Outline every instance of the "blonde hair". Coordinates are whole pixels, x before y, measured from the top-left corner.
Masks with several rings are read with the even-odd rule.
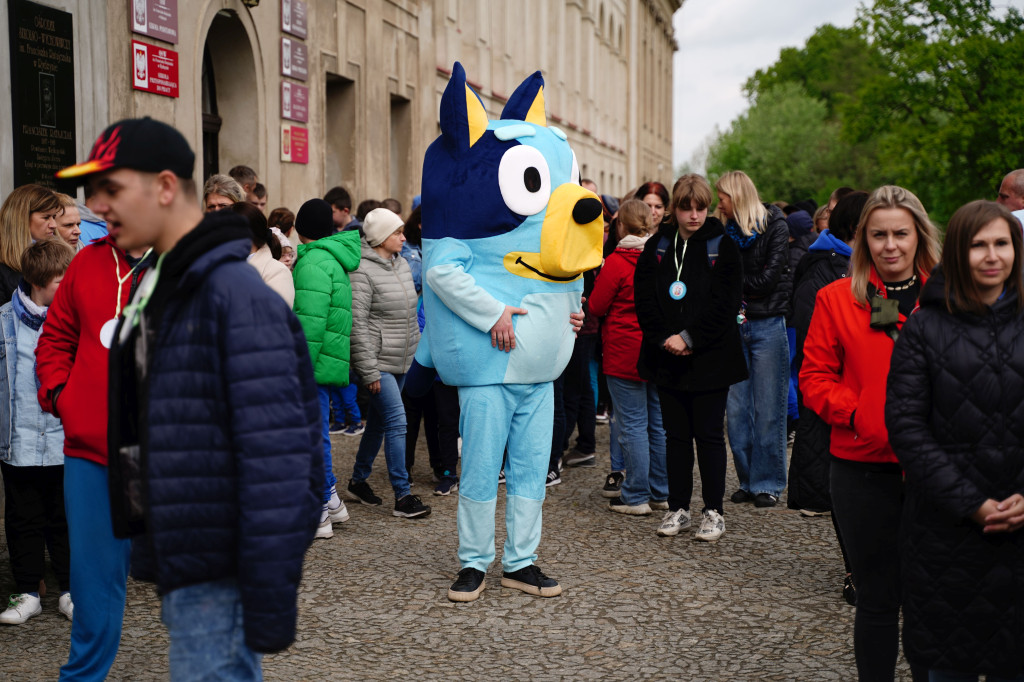
[[[625,234],[637,236],[642,236],[648,232],[651,216],[651,209],[646,203],[638,199],[628,199],[620,205],[618,213],[618,220]]]
[[[939,261],[941,249],[937,229],[930,220],[920,200],[910,190],[894,185],[886,185],[876,189],[870,194],[862,211],[853,240],[853,251],[850,261],[851,289],[856,300],[865,305],[868,301],[868,286],[874,266],[867,242],[866,226],[873,212],[879,209],[901,209],[906,211],[913,217],[918,239],[917,250],[914,258],[915,274],[925,278]]]
[[[738,226],[744,235],[749,237],[755,232],[760,233],[764,232],[767,212],[760,200],[756,187],[750,178],[742,171],[730,171],[722,175],[715,184],[717,192],[728,194],[732,201],[733,213],[733,220]],[[715,216],[725,224],[726,219],[721,210],[721,201],[715,211]]]
[[[55,195],[62,209],[66,209],[72,207],[77,207],[77,203],[76,199],[66,194],[58,192],[54,192]]]
[[[228,198],[234,203],[242,202],[246,195],[245,191],[241,185],[230,176],[221,174],[216,174],[209,177],[205,183],[203,189],[203,202],[205,203],[207,197],[211,194],[216,194]]]
[[[15,271],[21,272],[21,256],[32,243],[30,227],[32,212],[55,211],[60,208],[60,203],[54,192],[42,186],[34,184],[28,184],[17,188],[10,193],[0,209],[0,262]]]

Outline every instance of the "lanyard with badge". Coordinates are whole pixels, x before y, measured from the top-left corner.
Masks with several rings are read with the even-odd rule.
[[[674,300],[680,300],[686,296],[687,288],[685,284],[681,279],[681,275],[689,239],[683,239],[683,246],[681,255],[679,255],[678,246],[678,231],[675,236],[673,245],[676,257],[677,271],[677,277],[676,281],[672,282],[669,287],[669,295]]]
[[[103,324],[99,334],[101,343],[104,347],[109,349],[111,347],[115,332],[122,310],[122,300],[123,284],[130,279],[133,274],[146,259],[152,251],[152,247],[147,251],[134,267],[129,270],[127,274],[122,277],[120,274],[120,261],[117,250],[112,246],[112,253],[115,260],[116,276],[118,282],[114,317]]]

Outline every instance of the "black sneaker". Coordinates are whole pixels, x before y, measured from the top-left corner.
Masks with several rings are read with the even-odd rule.
[[[602,490],[602,495],[607,498],[613,498],[618,497],[621,491],[621,486],[624,480],[624,472],[614,471],[607,476],[607,478]]]
[[[423,504],[418,496],[409,494],[396,501],[393,515],[397,517],[412,518],[423,517],[429,515],[431,511],[430,507]]]
[[[776,496],[766,493],[758,493],[754,498],[754,506],[760,508],[775,507],[779,499]]]
[[[506,478],[504,468],[499,471],[498,481],[498,485],[502,485],[506,483]]]
[[[346,428],[345,424],[335,421],[330,423],[329,429],[329,433],[336,434],[344,432]]]
[[[449,601],[460,602],[468,602],[475,601],[479,597],[481,592],[485,589],[485,573],[473,568],[470,567],[460,570],[455,581],[449,589],[448,594]]]
[[[754,500],[754,497],[750,492],[740,489],[734,492],[730,498],[731,502],[739,504],[750,502]]]
[[[545,485],[547,487],[551,487],[560,484],[562,481],[559,473],[556,469],[548,472]]]
[[[368,505],[376,505],[378,506],[382,504],[382,499],[374,494],[372,490],[366,481],[355,481],[350,479],[347,488],[346,499]]]
[[[568,455],[563,458],[565,466],[574,467],[583,467],[587,468],[596,467],[596,457],[595,453],[584,453],[574,449]]]
[[[501,586],[517,589],[531,595],[543,597],[554,597],[560,595],[562,590],[557,581],[548,577],[535,565],[531,565],[513,572],[504,572],[501,581]]]

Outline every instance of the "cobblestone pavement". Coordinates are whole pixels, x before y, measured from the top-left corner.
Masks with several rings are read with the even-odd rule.
[[[629,517],[609,512],[600,491],[607,469],[607,426],[598,426],[598,468],[564,470],[561,485],[549,488],[538,564],[565,588],[560,598],[538,599],[500,586],[500,559],[488,572],[485,591],[477,602],[457,605],[447,601],[446,592],[457,571],[456,497],[434,497],[422,437],[414,471],[413,491],[434,508],[430,517],[414,520],[394,518],[382,452],[369,483],[386,500],[382,508],[349,503],[351,521],[336,525],[333,539],[316,541],[308,553],[299,604],[299,639],[288,651],[263,659],[267,680],[513,679],[518,680],[664,679],[683,680],[855,680],[852,646],[853,610],[841,599],[842,565],[829,518],[806,519],[782,506],[767,511],[725,502],[726,533],[717,544],[694,543],[691,530],[671,539],[654,535],[660,517]],[[70,624],[57,612],[55,582],[44,600],[44,613],[22,626],[0,628],[0,680],[54,680],[68,650]],[[123,639],[111,680],[167,679],[166,634],[159,620],[159,602],[151,585],[130,582]],[[348,480],[359,438],[335,436],[335,469],[341,485]],[[5,539],[0,537],[0,595],[14,590]],[[736,489],[735,475],[730,463],[727,493]],[[898,679],[911,679],[902,660]],[[701,508],[698,483],[692,509]],[[499,523],[499,556],[504,534]]]

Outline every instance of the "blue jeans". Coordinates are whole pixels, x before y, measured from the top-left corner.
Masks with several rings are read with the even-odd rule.
[[[621,488],[621,500],[628,505],[641,505],[651,500],[664,501],[669,496],[666,457],[666,444],[660,404],[656,386],[650,383],[630,380],[612,376],[605,376],[614,406],[613,420],[619,424],[618,437],[625,463],[626,476]]]
[[[60,680],[96,680],[105,678],[117,654],[121,637],[131,545],[131,540],[114,538],[111,523],[107,467],[78,457],[66,457],[64,469],[64,497],[71,555],[70,586],[75,608],[71,629],[71,643],[68,661],[61,669]]]
[[[192,682],[220,680],[241,681],[262,680],[261,655],[252,651],[244,642],[243,611],[239,589],[234,578],[192,585],[171,591],[163,597],[161,618],[168,630],[170,642],[169,656],[171,680]]]
[[[335,421],[342,424],[353,424],[358,426],[362,419],[357,402],[358,380],[354,373],[350,373],[350,383],[343,387],[332,387],[331,392],[331,400],[333,407]]]
[[[370,395],[370,402],[365,431],[361,439],[356,456],[352,479],[357,482],[367,480],[372,470],[372,466],[383,441],[389,478],[397,501],[411,492],[405,457],[407,427],[405,410],[401,395],[401,390],[405,380],[405,374],[394,374],[380,372],[380,393]]]
[[[608,406],[610,436],[609,440],[610,460],[610,467],[611,471],[625,472],[626,464],[620,443],[620,421],[615,419],[615,407],[613,403]]]
[[[743,349],[750,375],[748,379],[731,387],[727,402],[727,423],[729,441],[741,489],[753,494],[766,493],[779,497],[786,486],[786,451],[787,443],[786,422],[789,370],[789,354],[787,334],[782,316],[760,319],[751,319],[740,326]]]
[[[322,503],[327,504],[331,497],[331,490],[336,484],[336,478],[333,469],[330,434],[330,397],[335,387],[323,385],[317,385],[321,417],[322,442],[323,444],[325,476],[325,486],[322,496]]]

